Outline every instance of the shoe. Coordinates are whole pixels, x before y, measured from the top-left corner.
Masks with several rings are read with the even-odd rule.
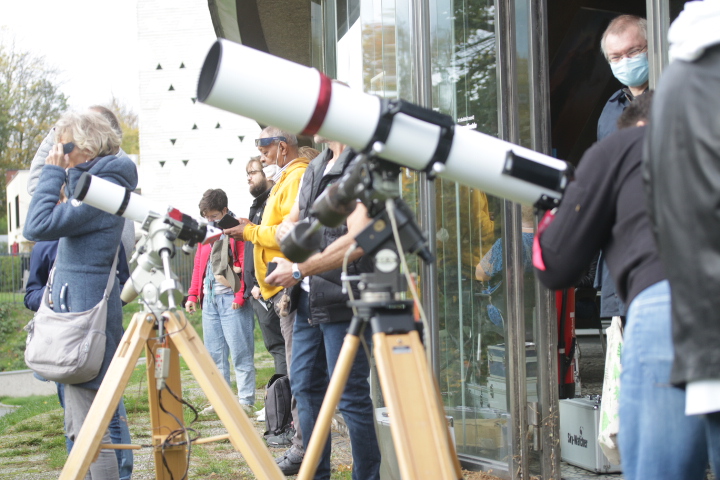
[[[299,472],[303,459],[304,451],[301,455],[294,447],[292,447],[286,451],[284,455],[275,459],[275,460],[285,476],[295,475]]]
[[[241,407],[246,414],[250,417],[252,417],[255,411],[254,408],[254,406],[249,404],[241,404]]]
[[[291,427],[284,432],[278,435],[270,436],[266,438],[266,442],[268,446],[277,447],[283,446],[287,446],[292,444],[291,440],[295,434],[295,429]]]
[[[265,409],[263,406],[263,408],[255,413],[255,415],[257,418],[256,420],[259,422],[265,422],[266,417],[265,413]]]
[[[207,407],[200,412],[200,415],[205,415],[214,414],[215,412],[215,410],[213,406],[211,405]]]

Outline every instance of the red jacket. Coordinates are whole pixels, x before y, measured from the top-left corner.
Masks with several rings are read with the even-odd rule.
[[[203,285],[209,259],[213,244],[198,244],[195,254],[191,285],[188,291],[188,301],[192,301],[198,304],[201,309],[203,294]],[[232,237],[229,241],[233,256],[233,266],[243,267],[244,246],[244,242],[236,242]],[[243,297],[244,291],[244,282],[242,282],[242,273],[240,273],[240,289],[235,295],[233,303],[239,304],[240,306],[244,305],[245,301]]]

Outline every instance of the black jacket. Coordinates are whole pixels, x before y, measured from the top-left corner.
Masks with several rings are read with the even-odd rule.
[[[348,295],[342,292],[341,267],[309,277],[310,287],[309,299],[310,313],[310,320],[312,324],[350,321],[352,317],[352,311],[347,305]],[[333,153],[329,148],[312,161],[305,172],[299,194],[300,220],[309,217],[310,208],[317,197],[327,188],[342,177],[353,157],[351,149],[346,148],[328,172],[324,174],[327,164],[332,158]],[[346,223],[337,228],[322,228],[321,251],[333,242],[348,232]],[[355,275],[360,273],[373,271],[372,263],[369,257],[364,256],[359,259],[348,264],[348,274]],[[359,298],[359,290],[354,282],[352,286],[355,298]]]
[[[245,284],[244,298],[250,298],[252,288],[257,285],[257,281],[255,277],[255,272],[253,254],[253,243],[246,240],[245,245],[243,261],[243,280]],[[271,188],[266,191],[255,198],[250,208],[248,219],[253,223],[257,225],[261,223],[264,210]]]
[[[622,300],[629,304],[638,293],[665,278],[653,237],[644,197],[641,166],[645,126],[621,130],[598,142],[585,153],[577,171],[575,180],[569,184],[553,222],[541,233],[540,240],[546,271],[536,271],[542,283],[552,289],[568,288],[574,284],[600,249],[604,251],[607,263]]]
[[[670,381],[679,386],[693,380],[720,379],[720,124],[718,114],[720,107],[720,44],[710,48],[695,62],[675,60],[664,71],[654,97],[646,151],[645,171],[649,194],[650,216],[654,224],[660,254],[665,266],[671,287],[673,332],[673,341],[676,354]]]

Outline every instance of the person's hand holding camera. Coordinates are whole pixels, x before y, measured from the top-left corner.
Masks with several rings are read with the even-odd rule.
[[[249,224],[252,224],[249,219],[239,217],[236,219],[240,222],[237,226],[227,229],[223,230],[224,234],[238,241],[244,241],[244,237],[243,235],[245,227]]]

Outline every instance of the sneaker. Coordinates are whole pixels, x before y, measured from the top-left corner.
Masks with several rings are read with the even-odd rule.
[[[214,414],[215,412],[215,410],[213,406],[211,405],[207,407],[200,412],[200,415],[205,415]]]
[[[295,429],[291,427],[284,432],[278,435],[270,436],[266,438],[267,445],[274,447],[287,446],[292,444],[291,440],[295,434]]]
[[[298,452],[298,450],[292,447],[286,451],[284,455],[275,459],[275,460],[285,476],[296,475],[299,471],[302,463],[304,452]]]
[[[265,409],[263,406],[263,408],[255,413],[255,415],[257,418],[256,420],[259,422],[265,422],[265,417],[266,419],[265,413]]]
[[[254,414],[254,406],[249,404],[241,404],[241,407],[246,414],[250,417]]]

